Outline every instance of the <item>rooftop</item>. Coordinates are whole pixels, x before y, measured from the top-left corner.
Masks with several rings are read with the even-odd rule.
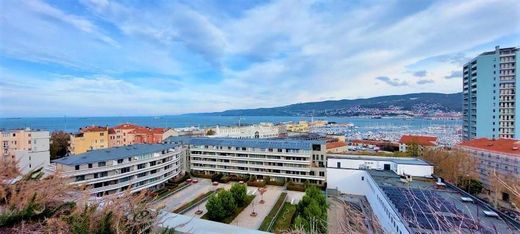
[[[96,126],[88,126],[86,127],[80,128],[80,132],[84,133],[85,132],[93,132],[108,131],[108,127]]]
[[[326,148],[329,149],[331,149],[341,147],[347,146],[348,145],[344,142],[339,141],[335,142],[331,142],[326,144]]]
[[[416,165],[430,165],[430,164],[422,160],[417,158],[397,157],[372,156],[368,155],[355,155],[333,154],[329,154],[328,153],[327,158],[343,159],[360,160],[382,161],[389,161],[393,162],[397,164]]]
[[[269,148],[284,149],[290,149],[311,150],[313,144],[325,144],[325,141],[315,140],[299,140],[283,138],[263,139],[246,139],[224,138],[191,137],[170,137],[165,141],[194,145],[202,145],[225,146],[237,147],[260,148],[265,149]]]
[[[494,152],[512,154],[510,155],[520,156],[520,141],[513,139],[497,139],[479,138],[460,143],[459,146],[469,148]]]
[[[402,182],[400,177],[391,171],[382,171],[368,170],[368,172],[393,204],[393,208],[397,211],[413,230],[417,232],[427,232],[443,230],[445,232],[453,231],[451,228],[460,226],[475,233],[508,233],[513,233],[513,226],[498,218],[486,216],[483,211],[490,210],[485,204],[468,202],[463,202],[461,198],[467,195],[449,187],[440,189],[436,188],[434,179],[420,178],[413,178],[411,182],[407,183]]]
[[[93,150],[81,154],[69,156],[54,160],[51,162],[55,163],[67,165],[75,165],[105,161],[111,160],[115,160],[134,156],[158,152],[172,148],[176,146],[171,144],[135,144],[127,146]]]
[[[433,136],[410,135],[409,135],[403,135],[400,139],[399,143],[406,144],[416,144],[424,146],[433,146],[437,145],[436,140],[437,142],[437,137]]]
[[[113,129],[131,129],[142,128],[141,126],[133,124],[127,123],[123,124],[121,124],[113,127]]]

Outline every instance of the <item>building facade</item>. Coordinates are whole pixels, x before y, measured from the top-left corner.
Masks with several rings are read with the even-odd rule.
[[[184,160],[184,151],[181,146],[170,144],[137,144],[132,146],[118,147],[103,149],[93,150],[82,154],[69,156],[52,161],[51,172],[58,171],[73,185],[86,185],[91,195],[99,197],[123,192],[129,189],[131,193],[146,189],[155,189],[161,187],[165,182],[178,176],[183,172],[182,167]]]
[[[492,187],[493,183],[497,182],[493,179],[495,174],[504,179],[511,179],[514,181],[520,181],[520,141],[512,139],[492,139],[480,138],[463,142],[458,145],[458,148],[466,152],[477,159],[477,171],[480,177],[480,180],[489,191]],[[510,196],[508,191],[503,191],[502,200],[508,201]]]
[[[18,167],[21,173],[25,174],[33,170],[49,165],[50,161],[50,154],[49,150],[50,144],[49,145],[50,136],[48,131],[36,131],[29,129],[24,129],[22,130],[13,130],[0,132],[0,140],[2,148],[2,155],[4,160],[14,160],[18,163]]]
[[[70,138],[70,148],[69,150],[71,154],[79,154],[84,153],[90,150],[101,149],[108,148],[109,146],[108,127],[94,126],[87,126],[89,127],[80,128],[80,133],[72,134]]]
[[[519,110],[515,104],[520,100],[518,95],[515,95],[518,90],[516,83],[518,76],[516,72],[516,65],[519,60],[518,55],[519,48],[501,48],[497,46],[494,51],[484,52],[463,66],[463,139],[466,140],[477,138],[519,138],[520,133],[514,124],[520,120]]]
[[[170,138],[168,141],[181,143],[187,146],[188,169],[195,173],[212,174],[218,173],[243,176],[254,176],[259,179],[268,177],[272,180],[279,180],[288,181],[296,183],[303,183],[307,182],[312,184],[323,185],[326,179],[326,152],[325,141],[298,140],[278,139],[240,139],[218,138],[198,138]]]
[[[433,136],[410,135],[409,135],[402,135],[399,141],[399,151],[402,152],[407,152],[411,150],[416,150],[418,155],[414,155],[414,156],[418,156],[422,155],[422,152],[428,147],[433,147],[437,146],[437,137]],[[411,149],[409,148],[413,145],[417,147],[417,149]]]
[[[270,123],[262,123],[258,124],[245,126],[237,126],[223,127],[217,126],[214,130],[214,134],[207,137],[219,137],[240,138],[254,138],[258,139],[269,138],[275,138],[283,136],[285,132],[285,128],[282,126],[277,126]]]

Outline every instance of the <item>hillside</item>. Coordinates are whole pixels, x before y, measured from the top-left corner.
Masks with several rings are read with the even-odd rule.
[[[246,109],[227,110],[222,112],[202,113],[204,115],[231,116],[304,116],[308,115],[321,116],[350,116],[373,115],[397,115],[402,114],[407,115],[428,113],[433,111],[456,112],[460,112],[462,107],[462,93],[447,94],[437,93],[416,93],[412,94],[383,96],[361,99],[353,99],[333,100],[293,104],[285,106],[268,108]]]

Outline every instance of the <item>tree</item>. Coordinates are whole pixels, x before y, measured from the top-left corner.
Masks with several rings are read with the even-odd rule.
[[[215,135],[216,133],[213,129],[209,129],[206,133],[207,136]]]
[[[210,220],[220,221],[224,216],[225,218],[225,212],[223,208],[221,199],[220,198],[218,193],[217,195],[211,196],[206,204],[207,213]]]
[[[223,190],[218,193],[218,198],[221,200],[222,208],[224,212],[224,217],[226,217],[232,214],[238,205],[236,203],[231,192],[226,190]]]
[[[420,151],[420,146],[416,143],[412,143],[407,146],[407,156],[413,157],[417,157],[419,156],[421,152]]]
[[[247,189],[245,185],[236,183],[231,187],[230,191],[232,194],[234,199],[238,206],[243,206],[245,203],[246,198],[247,194]]]
[[[303,228],[306,232],[311,233],[327,233],[327,210],[328,206],[326,202],[326,198],[320,189],[314,186],[310,186],[305,190],[305,194],[302,199],[298,204],[298,215],[295,221],[295,228]]]
[[[473,195],[477,195],[481,193],[483,189],[483,183],[475,179],[471,179],[464,181],[465,187],[464,185],[464,190],[469,193]]]
[[[56,132],[52,132],[50,142],[51,140],[50,147],[50,156],[51,160],[60,158],[65,156],[68,152],[68,151],[70,136],[68,133],[62,131],[58,131]]]
[[[440,177],[464,189],[466,185],[465,183],[472,179],[478,179],[478,175],[477,171],[478,160],[464,152],[459,150],[431,149],[430,150],[426,150],[422,156],[423,159],[429,162],[434,165],[434,173]]]

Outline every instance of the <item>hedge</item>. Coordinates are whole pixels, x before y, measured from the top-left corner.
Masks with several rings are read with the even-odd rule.
[[[284,192],[282,193],[281,193],[277,201],[269,213],[264,219],[260,227],[259,226],[259,230],[264,231],[270,231],[270,229],[269,227],[271,223],[276,217],[276,216],[284,203],[288,193]]]
[[[285,202],[283,206],[281,211],[276,220],[274,226],[270,229],[275,233],[282,233],[282,232],[287,230],[291,227],[293,219],[295,215],[297,207],[296,205],[293,205],[288,202]]]
[[[305,187],[307,187],[303,184],[298,184],[291,182],[290,181],[287,185],[287,190],[294,191],[298,191],[303,192],[305,191]]]
[[[205,200],[215,193],[215,191],[210,191],[200,195],[194,199],[189,202],[184,204],[180,207],[174,210],[173,213],[181,214],[185,212],[186,210],[187,209],[192,207],[193,205]]]
[[[238,207],[234,210],[233,214],[226,218],[221,221],[217,221],[215,222],[220,222],[228,224],[230,224],[243,210],[254,200],[255,196],[256,195],[247,195],[244,206],[240,207]],[[202,219],[204,219],[209,220],[209,219],[206,212],[201,218]]]

